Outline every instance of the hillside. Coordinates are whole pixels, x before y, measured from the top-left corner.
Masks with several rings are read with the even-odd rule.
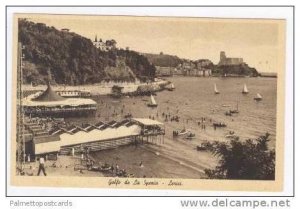
[[[183,59],[180,58],[176,56],[172,55],[162,54],[164,53],[156,54],[144,53],[143,55],[147,57],[149,61],[150,62],[154,65],[156,66],[165,67],[176,67],[183,62]]]
[[[259,74],[255,68],[251,67],[244,63],[245,64],[235,65],[233,66],[229,65],[221,66],[215,65],[213,70],[212,72],[216,77],[217,75],[222,76],[226,75],[229,76],[248,76],[255,77],[259,76]]]
[[[139,77],[142,81],[149,80],[153,80],[155,73],[155,69],[154,65],[150,64],[147,58],[134,51],[118,49],[115,49],[107,52],[97,49],[90,40],[75,33],[57,30],[56,28],[47,26],[42,23],[36,23],[28,21],[24,19],[19,19],[19,41],[26,47],[23,51],[25,56],[24,63],[23,78],[25,83],[44,83],[50,73],[52,82],[59,84],[67,84],[71,85],[88,84],[100,82],[104,80],[125,81],[132,81]]]

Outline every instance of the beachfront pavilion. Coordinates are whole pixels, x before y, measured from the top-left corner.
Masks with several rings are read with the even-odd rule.
[[[32,116],[49,116],[54,117],[56,116],[61,117],[65,117],[77,115],[81,115],[92,114],[96,112],[97,104],[94,100],[90,99],[82,98],[65,98],[59,95],[53,90],[49,84],[47,88],[44,92],[40,93],[32,94],[22,99],[22,106],[25,114]]]
[[[91,151],[97,151],[116,147],[122,145],[128,144],[134,142],[135,138],[140,135],[141,129],[137,124],[131,123],[130,124],[118,126],[114,124],[110,126],[106,124],[103,126],[90,125],[84,128],[76,126],[73,126],[68,129],[63,129],[60,131],[55,131],[49,136],[49,140],[43,139],[34,140],[34,146],[35,156],[43,155],[45,154],[52,153],[69,154],[73,152],[76,153],[81,153],[86,147]]]
[[[108,123],[99,122],[94,125],[88,124],[83,125],[82,127],[73,125],[68,128],[59,128],[50,132],[47,136],[43,135],[38,137],[34,137],[33,142],[33,147],[35,157],[52,153],[68,154],[75,153],[82,153],[86,148],[90,151],[96,151],[113,148],[128,144],[135,144],[139,142],[145,142],[146,138],[148,143],[155,143],[162,142],[163,140],[164,131],[163,124],[158,121],[140,118],[135,118],[133,119],[126,119],[120,122],[112,121]]]
[[[164,124],[156,120],[154,120],[146,118],[132,118],[132,121],[137,124],[141,127],[141,133],[140,135],[142,138],[143,141],[145,137],[148,143],[150,141],[152,142],[156,142],[158,139],[162,144],[164,141],[165,129]]]

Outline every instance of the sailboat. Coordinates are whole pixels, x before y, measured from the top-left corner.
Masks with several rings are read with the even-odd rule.
[[[214,84],[214,90],[215,94],[220,94],[220,93],[217,88],[216,84]]]
[[[171,83],[167,88],[167,90],[172,91],[176,88],[175,87],[173,83]]]
[[[245,83],[244,86],[242,93],[244,94],[248,94],[249,92]]]
[[[259,101],[263,100],[262,99],[262,97],[258,92],[255,98],[254,96],[254,100]]]
[[[150,103],[148,103],[148,106],[151,107],[157,107],[158,105],[155,100],[152,94],[151,93],[150,99]]]
[[[239,113],[238,101],[237,100],[236,109],[234,110],[230,110],[229,113],[231,114],[235,114]]]

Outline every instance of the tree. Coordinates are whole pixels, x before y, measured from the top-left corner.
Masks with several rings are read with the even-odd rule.
[[[216,179],[237,179],[260,180],[275,180],[275,150],[269,150],[268,148],[269,136],[271,136],[267,133],[255,140],[249,139],[243,142],[237,138],[232,140],[228,143],[222,142],[207,143],[206,146],[208,150],[212,151],[212,153],[220,158],[219,165],[214,168],[216,169],[205,169],[205,172],[208,178]]]

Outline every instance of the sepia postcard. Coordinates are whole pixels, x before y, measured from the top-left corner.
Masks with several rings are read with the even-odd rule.
[[[37,14],[14,14],[13,41],[12,135],[9,166],[11,185],[17,186],[150,189],[202,190],[213,191],[282,191],[283,186],[285,73],[285,19],[247,19],[134,16],[71,15]]]

